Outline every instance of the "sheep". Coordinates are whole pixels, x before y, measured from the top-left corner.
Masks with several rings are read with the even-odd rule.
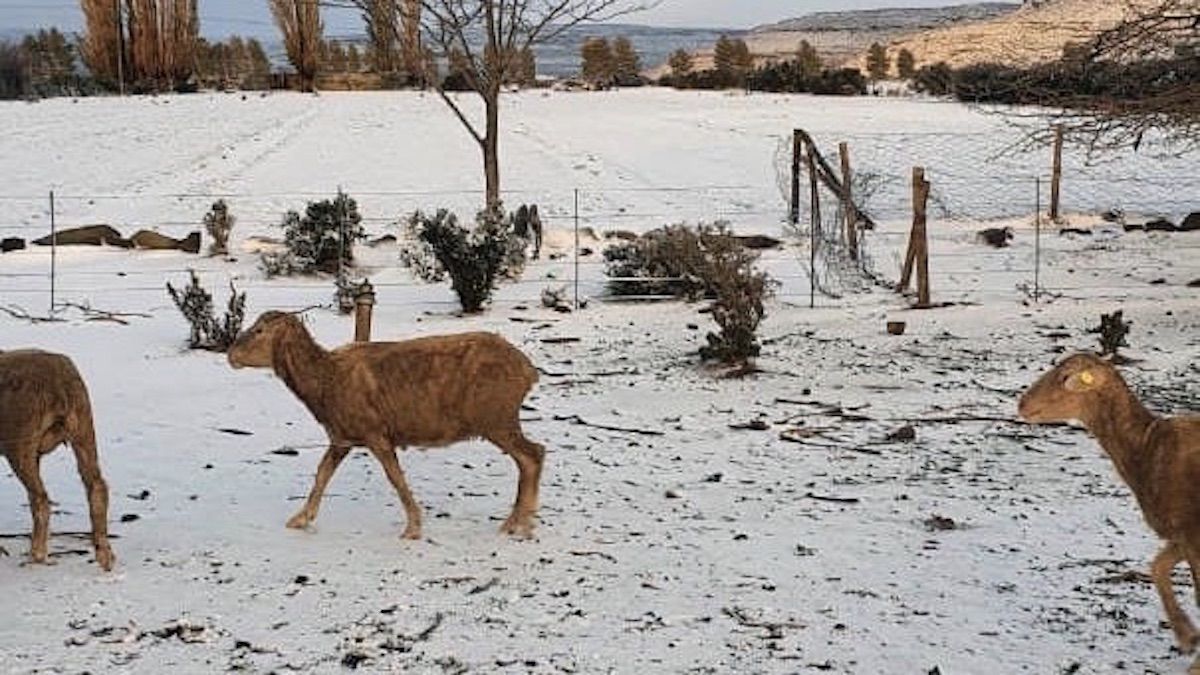
[[[0,451],[27,490],[33,522],[31,541],[31,558],[36,563],[48,563],[48,526],[50,514],[50,501],[40,476],[41,457],[64,443],[70,443],[76,458],[77,468],[87,493],[96,561],[104,571],[111,570],[114,560],[107,532],[108,489],[99,466],[91,406],[87,388],[73,362],[64,355],[32,349],[0,352]]]
[[[498,335],[481,332],[413,339],[404,341],[353,343],[328,351],[315,342],[296,315],[269,310],[238,338],[228,352],[228,362],[234,367],[272,368],[324,428],[330,444],[318,467],[313,488],[301,509],[286,523],[289,528],[303,529],[315,521],[325,486],[352,447],[366,447],[380,463],[401,500],[408,520],[402,537],[415,540],[421,537],[421,510],[408,487],[395,451],[396,446],[440,447],[478,437],[489,441],[514,459],[519,472],[516,501],[500,531],[520,537],[532,536],[545,449],[524,436],[518,419],[523,400],[537,379],[537,372],[527,357]]]
[[[1092,353],[1081,353],[1068,357],[1033,384],[1019,400],[1019,414],[1030,422],[1041,423],[1079,420],[1099,442],[1138,501],[1147,524],[1166,542],[1151,564],[1151,574],[1180,649],[1188,654],[1196,648],[1200,635],[1176,600],[1170,574],[1179,562],[1187,560],[1192,573],[1197,602],[1200,606],[1200,485],[1200,415],[1161,417],[1152,413],[1136,398],[1113,365]]]

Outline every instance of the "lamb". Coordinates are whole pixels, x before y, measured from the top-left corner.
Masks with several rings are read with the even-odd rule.
[[[1096,437],[1137,499],[1146,522],[1166,543],[1152,562],[1151,574],[1180,649],[1189,654],[1196,648],[1200,635],[1177,601],[1171,581],[1172,569],[1186,559],[1192,572],[1196,601],[1200,605],[1200,492],[1200,415],[1161,417],[1148,411],[1130,390],[1113,365],[1093,354],[1081,353],[1069,357],[1039,379],[1020,399],[1019,412],[1024,419],[1037,423],[1078,420]]]
[[[31,558],[36,563],[48,563],[48,528],[50,513],[50,501],[40,476],[41,457],[64,443],[70,443],[76,457],[77,468],[87,493],[96,561],[103,570],[111,570],[114,560],[107,533],[108,488],[99,468],[91,405],[87,389],[78,371],[70,359],[63,355],[37,350],[0,351],[0,451],[28,492],[33,524],[31,539]]]
[[[353,446],[366,446],[379,462],[401,499],[408,520],[402,537],[420,539],[422,513],[408,486],[396,455],[395,446],[440,447],[477,437],[488,440],[513,458],[519,471],[516,501],[501,531],[521,537],[532,536],[545,448],[527,438],[520,427],[519,414],[523,400],[537,380],[537,372],[527,357],[497,334],[471,333],[388,342],[352,343],[328,352],[315,342],[296,315],[272,311],[262,314],[251,328],[240,335],[227,354],[232,367],[272,368],[326,430],[330,444],[319,465],[312,490],[302,508],[288,521],[287,527],[302,529],[315,521],[323,493],[334,472]]]

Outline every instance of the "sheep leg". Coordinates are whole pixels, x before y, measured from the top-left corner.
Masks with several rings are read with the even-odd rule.
[[[1193,624],[1180,607],[1174,593],[1171,577],[1172,570],[1185,556],[1180,547],[1174,542],[1165,545],[1152,562],[1151,575],[1159,594],[1169,621],[1174,631],[1179,648],[1185,653],[1191,653],[1195,648],[1199,637]]]
[[[403,471],[398,461],[394,447],[388,444],[377,443],[371,445],[370,450],[381,465],[400,498],[406,513],[407,522],[402,538],[416,540],[421,539],[422,519],[421,510],[409,488]]]
[[[81,437],[72,440],[71,445],[76,457],[77,468],[87,493],[92,531],[92,539],[97,562],[104,571],[111,570],[114,558],[108,538],[107,522],[108,502],[108,488],[100,470],[94,434],[89,428]]]
[[[50,564],[48,556],[48,529],[50,513],[50,501],[40,476],[40,454],[33,452],[25,452],[18,450],[8,456],[11,467],[18,478],[26,488],[33,522],[30,555],[33,563]]]
[[[304,505],[287,523],[287,528],[298,529],[303,529],[316,520],[319,510],[320,503],[327,485],[337,468],[349,453],[351,447],[335,444],[331,444],[324,455],[318,467],[313,487]]]
[[[501,435],[492,440],[500,449],[511,456],[517,465],[519,473],[517,492],[517,496],[511,513],[502,526],[501,531],[507,534],[525,538],[531,537],[534,527],[533,520],[538,508],[540,479],[545,451],[543,446],[528,439],[518,430]]]

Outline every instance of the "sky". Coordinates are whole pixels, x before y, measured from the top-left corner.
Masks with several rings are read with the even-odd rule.
[[[971,0],[662,0],[655,8],[623,18],[622,22],[681,27],[746,28],[820,11],[894,7],[924,7],[954,4]],[[266,0],[199,0],[202,34],[220,38],[233,33],[252,35],[269,35],[274,33]],[[81,28],[81,14],[77,0],[0,0],[0,34],[53,25],[73,31]],[[327,33],[334,36],[361,33],[361,22],[354,13],[326,10]]]

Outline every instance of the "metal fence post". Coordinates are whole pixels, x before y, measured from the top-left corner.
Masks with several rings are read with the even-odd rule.
[[[574,192],[574,307],[577,312],[580,308],[579,293],[579,198],[579,189],[575,187]]]
[[[50,291],[50,303],[49,312],[52,317],[56,308],[56,253],[57,245],[56,222],[56,205],[55,194],[52,189],[49,194],[51,239]]]
[[[1040,175],[1035,178],[1035,252],[1034,285],[1033,294],[1035,303],[1040,302],[1040,260],[1041,230],[1040,199]]]

